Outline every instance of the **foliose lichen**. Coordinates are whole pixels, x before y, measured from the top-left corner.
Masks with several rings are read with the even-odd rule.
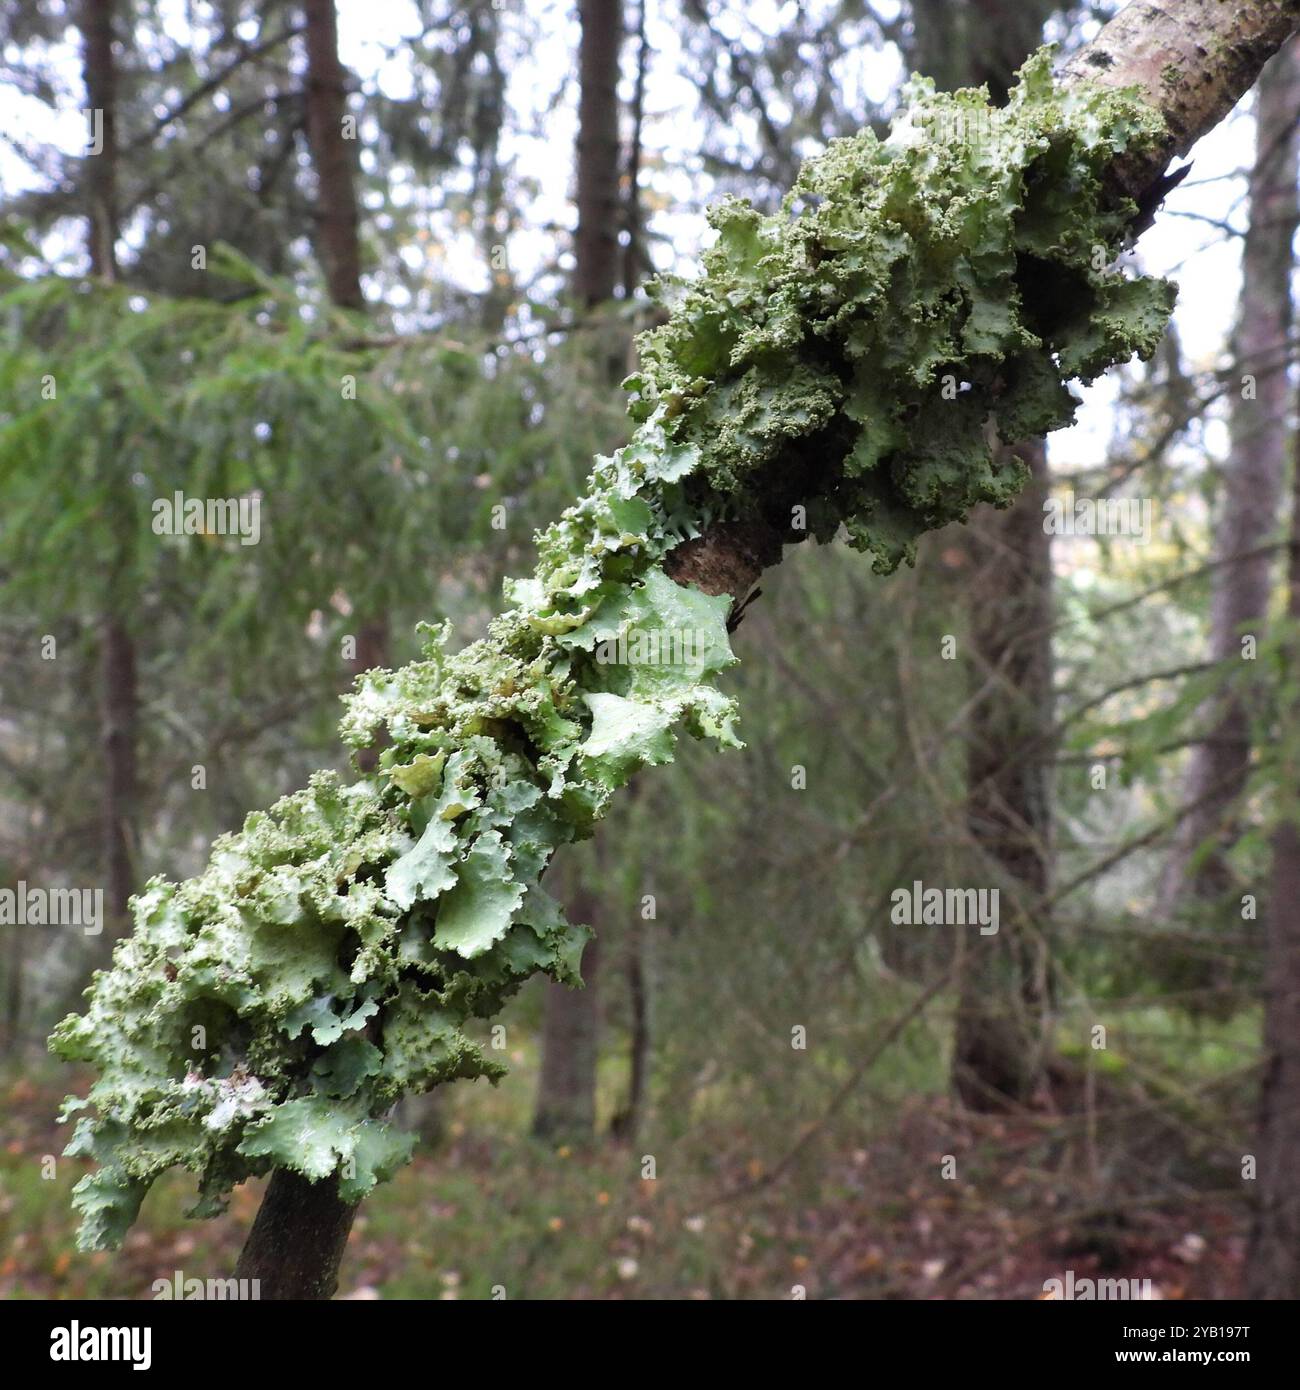
[[[154,878],[134,901],[134,929],[87,991],[87,1010],[60,1023],[51,1048],[98,1071],[87,1098],[68,1098],[64,1118],[83,1110],[67,1150],[99,1164],[75,1188],[83,1248],[118,1244],[155,1177],[174,1166],[198,1175],[197,1216],[220,1211],[233,1184],[278,1165],[338,1182],[344,1199],[358,1199],[408,1159],[413,1140],[383,1118],[400,1097],[454,1079],[502,1074],[466,1032],[470,1020],[490,1017],[534,973],[575,984],[588,929],[569,923],[540,880],[557,848],[590,835],[614,793],[642,767],[670,762],[679,730],[737,748],[734,704],[713,682],[734,659],[726,632],[730,600],[675,583],[661,568],[672,549],[719,521],[759,518],[801,540],[789,508],[804,507],[810,532],[826,541],[841,528],[883,573],[912,558],[921,533],[965,517],[976,503],[1010,504],[1022,483],[1020,465],[995,447],[1067,424],[1076,403],[1066,383],[1157,346],[1174,287],[1112,270],[1132,209],[1104,205],[1101,176],[1112,158],[1159,133],[1159,119],[1134,96],[1094,87],[1056,88],[1045,51],[1028,62],[1007,107],[992,111],[981,92],[940,95],[916,78],[905,95],[911,118],[882,143],[869,133],[836,142],[805,167],[780,213],[769,217],[728,199],[709,216],[718,235],[694,284],[659,286],[672,315],[641,341],[640,370],[628,380],[635,431],[626,447],[596,462],[587,494],[540,536],[535,574],[506,584],[507,610],[480,640],[455,653],[449,628],[429,628],[422,661],[358,678],[340,732],[355,749],[383,743],[374,772],[349,785],[327,773],[215,843],[207,869],[181,885]],[[611,639],[648,630],[693,633],[689,660],[651,665],[602,661]]]

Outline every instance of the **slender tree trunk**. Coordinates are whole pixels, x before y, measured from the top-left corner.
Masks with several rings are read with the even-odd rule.
[[[305,100],[307,137],[316,178],[317,256],[324,274],[331,303],[357,312],[364,308],[353,150],[356,142],[345,137],[344,122],[347,112],[345,71],[339,57],[335,0],[303,0],[307,65]],[[354,675],[389,663],[389,626],[386,614],[363,614],[358,628],[356,654],[351,666]],[[357,756],[362,771],[372,771],[377,762],[377,749],[365,750]]]
[[[1242,634],[1260,635],[1271,591],[1272,556],[1256,553],[1270,539],[1278,520],[1290,398],[1286,368],[1293,315],[1290,285],[1293,263],[1292,244],[1298,220],[1296,111],[1300,108],[1300,46],[1292,42],[1263,70],[1258,89],[1255,161],[1250,184],[1250,220],[1243,251],[1241,292],[1235,346],[1239,379],[1230,414],[1230,463],[1226,472],[1222,509],[1216,527],[1216,568],[1211,610],[1211,658],[1227,676],[1254,671],[1243,663]],[[1162,875],[1158,902],[1166,916],[1199,902],[1221,907],[1232,883],[1225,855],[1239,834],[1235,811],[1248,777],[1251,756],[1250,709],[1239,679],[1208,711],[1207,741],[1193,748],[1183,791],[1189,811],[1180,824]]]
[[[485,66],[484,81],[477,100],[491,108],[480,117],[484,133],[491,131],[491,139],[475,152],[480,207],[479,226],[482,253],[489,280],[488,290],[480,297],[479,322],[485,338],[502,338],[513,305],[521,291],[507,258],[510,237],[518,222],[506,188],[506,168],[500,156],[501,118],[507,99],[508,77],[503,68],[502,19],[504,5],[488,5],[470,8],[467,21],[479,36],[475,41]]]
[[[966,534],[970,578],[971,672],[974,693],[968,729],[967,826],[1004,904],[998,934],[967,936],[955,944],[962,961],[952,1067],[952,1085],[965,1104],[975,1109],[1028,1100],[1037,1087],[1045,1052],[1049,996],[1044,923],[1033,905],[1041,901],[1051,876],[1052,830],[1048,770],[1052,701],[1051,619],[1053,578],[1041,504],[1049,487],[1045,445],[1036,441],[1010,449],[1030,467],[1031,482],[1009,510],[979,509]],[[1005,102],[1016,68],[1040,43],[1044,23],[1058,6],[1050,0],[913,0],[913,62],[942,88],[986,85],[995,104]]]
[[[621,1141],[633,1143],[638,1136],[645,1111],[652,1060],[653,1033],[652,1029],[653,979],[649,967],[649,934],[644,920],[634,919],[629,929],[625,957],[625,976],[628,993],[630,1042],[629,1084],[626,1102],[611,1123],[611,1133]],[[637,0],[635,34],[636,44],[636,72],[631,111],[631,131],[626,165],[625,224],[627,239],[624,247],[622,277],[624,297],[631,297],[649,265],[642,248],[642,212],[639,193],[645,89],[649,57],[646,29],[646,0]],[[627,788],[626,801],[630,804],[639,791],[635,783]]]
[[[332,304],[358,312],[363,309],[358,214],[349,141],[345,137],[346,87],[338,50],[335,0],[303,0],[307,62],[306,101],[307,136],[317,180],[318,251]],[[262,1299],[329,1299],[336,1293],[339,1269],[357,1206],[341,1201],[334,1178],[315,1183],[288,1169],[275,1169],[236,1268],[236,1278],[259,1279]],[[353,673],[388,664],[388,621],[382,616],[362,616],[357,635]],[[367,772],[376,766],[377,749],[366,749],[358,757],[358,765]]]
[[[580,86],[577,145],[577,225],[575,240],[574,294],[589,307],[613,298],[618,279],[619,263],[618,234],[623,221],[620,193],[620,159],[618,83],[624,24],[622,0],[580,0],[581,39],[579,53]]]
[[[1278,782],[1279,815],[1272,841],[1272,882],[1266,912],[1264,1067],[1262,1074],[1256,1160],[1257,1202],[1246,1262],[1246,1296],[1256,1299],[1300,1299],[1300,1185],[1297,1181],[1297,1164],[1300,1153],[1300,704],[1292,704],[1281,732]],[[1293,449],[1294,470],[1289,563],[1288,619],[1291,626],[1288,660],[1293,680],[1300,667],[1300,490],[1300,453]]]
[[[620,196],[619,108],[617,86],[624,25],[622,0],[580,0],[579,100],[574,295],[585,307],[595,307],[614,297],[620,268],[618,234],[625,218]],[[585,988],[577,990],[550,982],[544,984],[542,1061],[532,1132],[541,1137],[582,1140],[593,1133],[599,1004],[597,978],[598,952],[594,940],[584,953],[581,971]],[[613,341],[605,323],[596,323],[592,348],[604,358],[612,385],[623,374],[624,346]],[[598,929],[596,895],[589,895],[589,924]]]
[[[1016,70],[1041,42],[1043,26],[1049,16],[1065,7],[1056,0],[911,0],[912,31],[908,55],[909,62],[944,90],[987,84],[992,101],[1000,106],[1006,99]]]
[[[357,209],[350,144],[344,137],[343,121],[347,113],[344,70],[339,60],[335,0],[303,0],[307,62],[306,105],[307,134],[317,181],[318,248],[331,302],[344,308],[359,309],[363,307]]]
[[[117,145],[116,130],[116,68],[112,50],[116,0],[83,0],[81,19],[84,87],[91,112],[91,134],[100,134],[100,149],[88,155],[85,167],[85,187],[87,207],[87,245],[92,274],[109,281],[116,279],[116,244],[118,229],[116,186]]]
[[[626,241],[623,251],[622,281],[624,297],[630,298],[651,267],[643,249],[642,207],[639,197],[644,116],[645,90],[650,52],[646,32],[646,0],[637,0],[636,43],[636,71],[631,108],[631,129],[626,166],[626,195],[624,201]]]
[[[643,1121],[649,1082],[653,1037],[650,1018],[652,989],[648,958],[648,942],[644,922],[634,921],[629,929],[626,946],[625,973],[628,991],[630,1048],[629,1082],[626,1102],[611,1122],[611,1133],[619,1141],[635,1143]]]
[[[1256,1299],[1300,1300],[1300,1187],[1296,1180],[1297,1156],[1300,1152],[1300,830],[1294,796],[1285,819],[1274,832],[1271,895],[1267,919],[1265,1062],[1262,1078],[1257,1149],[1257,1205],[1246,1263],[1247,1296]],[[1300,561],[1293,560],[1291,619],[1300,624]],[[1300,768],[1293,757],[1290,761],[1293,787],[1300,776]],[[1300,556],[1300,536],[1296,537],[1295,553]]]
[[[1053,598],[1050,540],[1043,523],[1043,502],[1050,490],[1045,445],[1037,441],[1014,450],[1030,469],[1030,481],[1016,503],[1003,513],[986,509],[970,523],[974,572],[970,594],[973,700],[967,734],[967,825],[1000,894],[1000,924],[996,935],[967,935],[959,945],[963,958],[952,1069],[954,1088],[965,1104],[977,1110],[1030,1099],[1042,1075],[1048,1044],[1050,993],[1046,939],[1049,926],[1040,910],[1051,880],[1053,851],[1049,774],[1053,706],[1051,641]]]
[[[109,501],[121,547],[110,579],[107,608],[99,622],[99,706],[103,772],[100,823],[101,853],[110,930],[105,934],[109,943],[126,925],[129,899],[135,885],[134,851],[137,838],[137,787],[138,695],[136,651],[121,592],[129,562],[128,548],[132,525],[129,487],[119,458],[111,457],[107,465]],[[84,0],[81,13],[83,79],[89,108],[91,140],[98,136],[98,149],[92,144],[85,162],[86,242],[92,275],[108,283],[117,280],[117,78],[113,47],[117,0]]]
[[[107,904],[116,928],[110,935],[119,934],[126,920],[129,899],[135,887],[135,849],[138,812],[137,781],[138,691],[135,645],[127,625],[117,611],[110,611],[101,622],[101,725],[105,772],[102,811],[102,854],[107,880]],[[129,525],[129,516],[119,524]]]
[[[595,938],[588,943],[580,963],[584,988],[576,989],[548,982],[544,1008],[542,1060],[533,1130],[535,1137],[562,1143],[581,1143],[590,1139],[594,1132],[599,1029],[599,1004],[597,985],[599,978],[600,948]],[[586,892],[576,895],[577,920],[591,921],[595,896]]]
[[[1053,718],[1052,573],[1049,537],[1043,523],[1043,503],[1050,486],[1045,443],[1037,440],[1008,449],[1030,468],[1030,482],[1008,510],[981,509],[968,532],[974,574],[971,583],[971,671],[975,692],[967,732],[967,826],[1003,903],[997,934],[964,936],[952,1068],[952,1086],[964,1104],[975,1110],[1028,1101],[1039,1086],[1047,1054],[1050,1028],[1049,962],[1046,947],[1050,926],[1040,909],[1052,874],[1053,834],[1049,784],[1050,730]],[[980,0],[967,6],[968,81],[987,83],[995,101],[1005,100],[1015,69],[1037,45],[1052,4]]]
[[[16,1055],[22,1043],[22,1026],[24,1007],[24,989],[28,932],[11,928],[9,932],[9,939],[6,966],[4,1049],[12,1055]],[[13,877],[24,877],[20,874]]]

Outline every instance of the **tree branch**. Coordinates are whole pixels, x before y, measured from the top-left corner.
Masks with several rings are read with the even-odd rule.
[[[1136,232],[1145,228],[1169,185],[1162,175],[1171,158],[1185,155],[1196,141],[1214,127],[1252,86],[1266,62],[1300,25],[1300,0],[1182,0],[1166,8],[1152,0],[1134,0],[1064,66],[1060,75],[1067,85],[1091,82],[1114,88],[1137,87],[1166,124],[1168,136],[1155,147],[1129,155],[1112,165],[1111,180],[1116,198],[1132,197],[1140,209]],[[678,583],[693,583],[709,594],[729,593],[741,601],[765,568],[781,559],[781,539],[775,531],[760,539],[750,529],[718,525],[672,553],[665,568]]]

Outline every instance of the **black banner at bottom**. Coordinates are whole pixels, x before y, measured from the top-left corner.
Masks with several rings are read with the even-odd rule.
[[[1156,1302],[825,1302],[820,1308],[791,1301],[778,1314],[779,1303],[633,1303],[449,1302],[284,1303],[214,1300],[183,1302],[10,1302],[0,1306],[0,1326],[9,1381],[27,1369],[53,1378],[111,1373],[207,1374],[229,1380],[277,1366],[331,1377],[398,1373],[406,1359],[427,1360],[428,1373],[463,1361],[500,1374],[510,1353],[561,1376],[567,1363],[576,1379],[587,1380],[598,1368],[576,1355],[581,1347],[608,1362],[608,1349],[589,1339],[617,1330],[637,1339],[624,1353],[639,1373],[708,1373],[712,1364],[732,1376],[754,1362],[769,1376],[781,1362],[795,1372],[822,1374],[830,1356],[846,1362],[845,1370],[996,1375],[1002,1370],[1072,1371],[1111,1370],[1121,1381],[1127,1372],[1154,1366],[1266,1371],[1294,1379],[1296,1364],[1295,1304]]]

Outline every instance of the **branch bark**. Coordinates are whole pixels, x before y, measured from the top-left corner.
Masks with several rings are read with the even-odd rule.
[[[344,1202],[338,1194],[336,1178],[313,1183],[296,1172],[281,1168],[273,1172],[262,1204],[236,1266],[235,1277],[240,1280],[258,1280],[258,1295],[265,1300],[329,1300],[337,1290],[338,1271],[358,1205]]]
[[[1134,0],[1061,70],[1065,82],[1090,80],[1112,87],[1136,86],[1165,122],[1169,134],[1161,146],[1117,162],[1111,173],[1115,187],[1146,207],[1171,158],[1185,156],[1197,140],[1219,123],[1254,83],[1264,65],[1300,23],[1300,0],[1181,0],[1172,6],[1152,0]]]

